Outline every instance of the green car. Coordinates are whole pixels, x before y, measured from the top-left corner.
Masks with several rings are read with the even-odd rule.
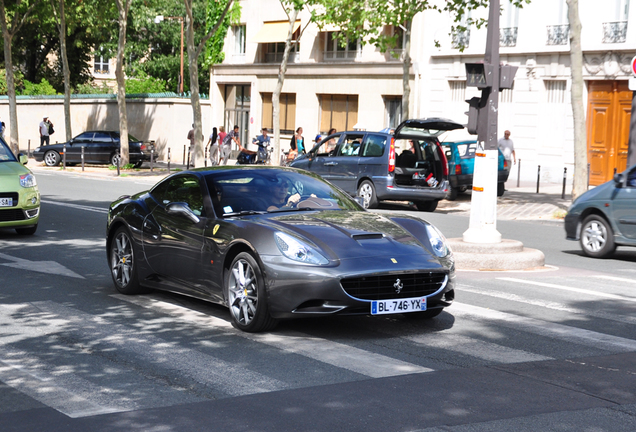
[[[29,169],[24,166],[28,161],[28,157],[20,153],[17,158],[3,139],[0,138],[0,228],[11,228],[16,230],[18,234],[31,235],[36,232],[39,220],[40,206],[40,196],[35,176]]]

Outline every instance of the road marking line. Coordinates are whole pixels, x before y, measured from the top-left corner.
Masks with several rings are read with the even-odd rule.
[[[454,302],[451,308],[452,312],[456,317],[463,316],[474,316],[480,318],[485,318],[499,321],[524,332],[532,333],[551,338],[607,350],[613,352],[629,352],[636,351],[636,340],[628,339],[625,338],[555,323],[493,310],[476,306]]]
[[[75,204],[67,202],[59,201],[41,200],[41,203],[61,206],[73,208],[83,210],[95,212],[104,214],[108,213],[108,209],[101,208],[97,207],[88,206]]]
[[[502,277],[496,279],[503,280],[511,282],[522,283],[532,285],[558,289],[562,290],[567,291],[575,292],[592,296],[607,298],[624,301],[632,302],[636,302],[636,298],[622,296],[613,294],[594,291],[554,284],[541,282],[531,281],[522,279]]]
[[[312,336],[299,332],[289,331],[272,334],[265,333],[261,334],[247,333],[233,328],[229,321],[212,316],[161,300],[155,299],[150,296],[139,297],[133,297],[116,294],[112,297],[147,308],[169,314],[191,323],[195,323],[210,327],[227,329],[233,334],[289,352],[295,353],[328,364],[367,376],[377,378],[417,373],[429,372],[433,370],[427,368],[343,344]]]
[[[592,275],[592,277],[609,280],[611,281],[624,282],[634,284],[636,284],[636,280],[632,279],[616,277],[615,276],[599,275]]]

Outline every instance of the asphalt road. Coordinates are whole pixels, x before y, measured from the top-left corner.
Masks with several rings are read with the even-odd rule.
[[[379,431],[475,432],[488,431],[636,431],[636,250],[622,249],[610,260],[593,260],[580,255],[577,243],[566,241],[560,222],[500,221],[497,228],[503,235],[545,252],[548,269],[536,272],[459,272],[456,302],[435,320],[420,322],[398,317],[338,317],[284,322],[271,334],[244,334],[231,327],[226,309],[177,295],[157,293],[132,297],[117,295],[110,278],[104,246],[106,207],[115,198],[147,189],[153,181],[140,179],[95,179],[55,172],[37,173],[43,200],[40,227],[34,237],[19,237],[12,231],[0,231],[0,431]],[[466,216],[419,213],[451,237],[460,237],[469,225]],[[378,212],[410,210],[394,206]]]

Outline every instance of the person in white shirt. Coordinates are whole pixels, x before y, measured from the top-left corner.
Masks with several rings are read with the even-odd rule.
[[[513,142],[510,138],[511,133],[508,129],[504,133],[504,138],[500,138],[498,141],[498,146],[501,150],[504,157],[508,161],[508,165],[511,166],[513,161],[516,165],[516,156]]]
[[[48,116],[44,116],[42,121],[39,125],[39,130],[41,141],[41,146],[48,145],[50,144],[49,127],[53,125],[52,124],[49,120],[48,122]]]

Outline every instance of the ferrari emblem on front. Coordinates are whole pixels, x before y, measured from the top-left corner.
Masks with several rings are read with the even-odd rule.
[[[401,280],[399,279],[397,279],[393,286],[394,286],[396,293],[398,293],[399,294],[403,288],[403,284]]]

